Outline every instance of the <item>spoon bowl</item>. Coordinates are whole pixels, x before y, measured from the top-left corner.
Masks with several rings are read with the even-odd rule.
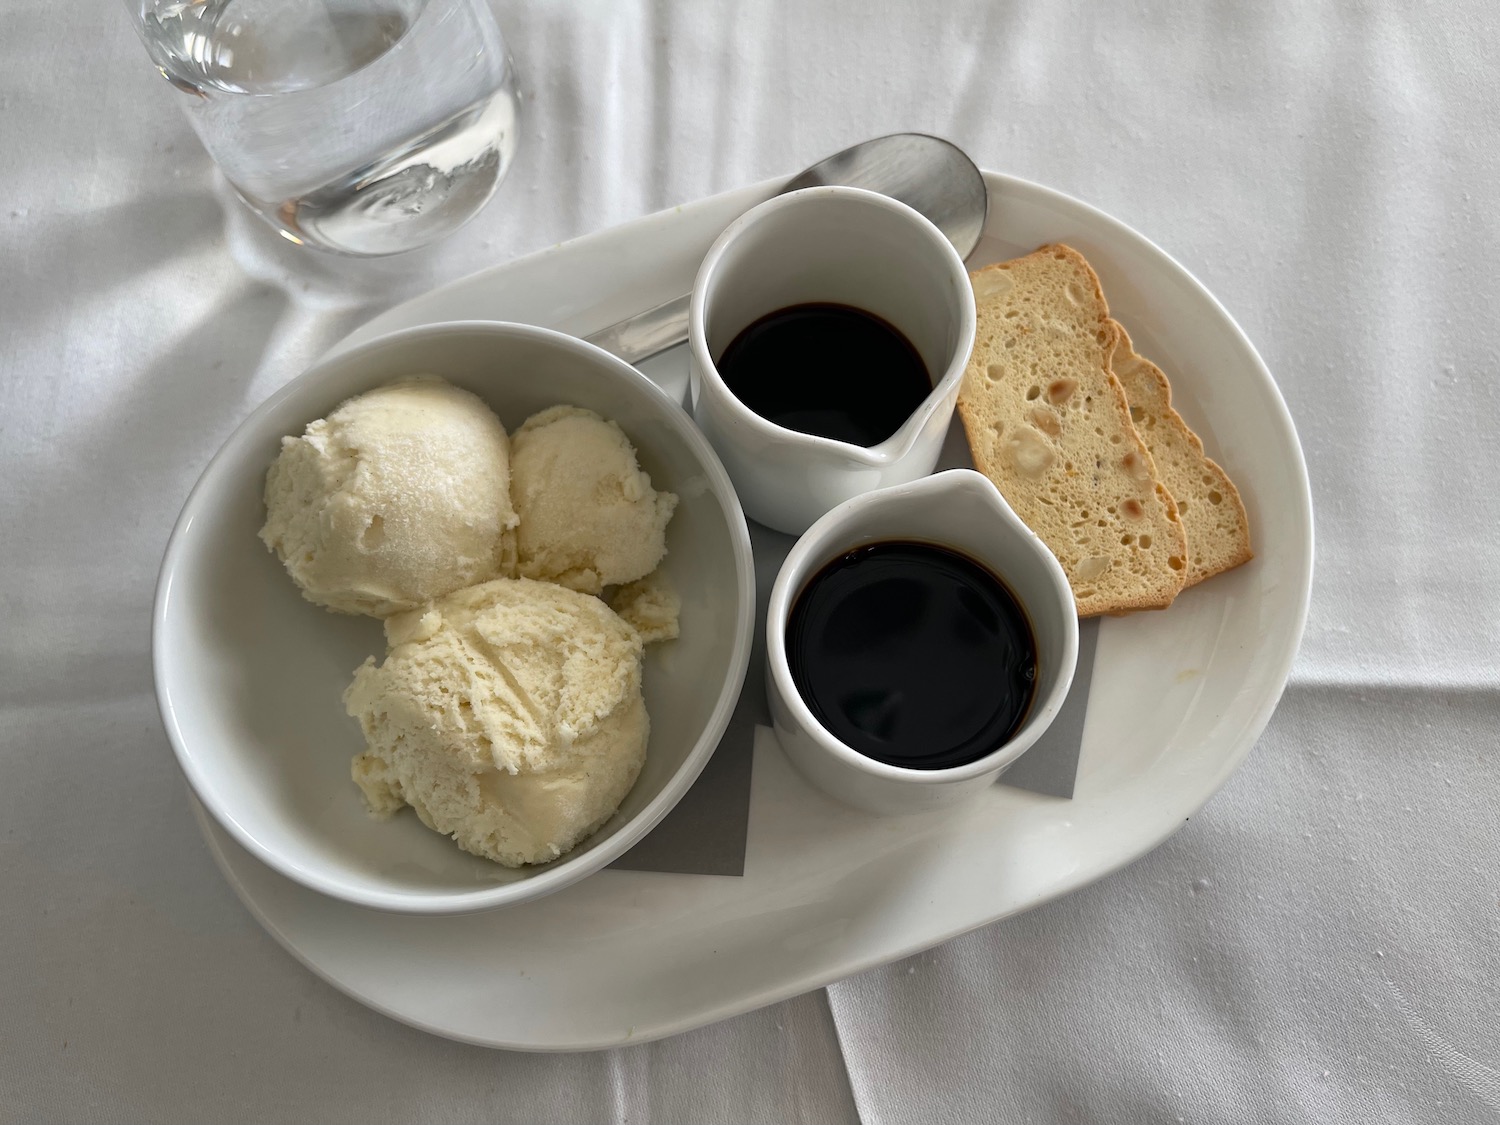
[[[818,186],[842,186],[863,188],[899,200],[920,213],[942,231],[962,258],[967,259],[976,247],[987,219],[988,194],[982,173],[961,149],[940,137],[918,133],[901,133],[878,137],[856,145],[815,164],[785,184],[782,193]]]
[[[971,255],[985,226],[989,197],[982,173],[962,150],[942,138],[920,133],[897,133],[861,142],[814,164],[784,185],[780,194],[817,186],[859,187],[903,202],[933,223],[952,244],[961,259]],[[685,294],[586,336],[587,341],[630,363],[638,363],[687,340],[690,296]]]

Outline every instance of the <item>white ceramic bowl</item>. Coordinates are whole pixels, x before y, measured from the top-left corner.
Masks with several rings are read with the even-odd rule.
[[[153,621],[153,660],[160,711],[177,758],[195,794],[237,841],[268,865],[314,890],[368,907],[414,913],[455,913],[512,904],[553,892],[607,865],[647,833],[687,791],[717,746],[740,693],[751,645],[755,600],[752,557],[745,520],[729,479],[710,446],[682,409],[633,367],[580,340],[537,327],[487,322],[456,322],[396,332],[319,363],[260,406],[224,444],[189,497],[169,543],[160,576]],[[513,871],[462,852],[407,811],[386,822],[369,818],[349,774],[350,759],[364,747],[358,725],[344,713],[340,695],[365,657],[385,653],[380,621],[332,614],[307,602],[255,534],[263,522],[262,483],[283,435],[294,434],[353,394],[418,371],[438,374],[486,399],[509,429],[554,402],[581,404],[621,424],[656,486],[679,494],[664,565],[682,600],[680,638],[647,648],[644,687],[652,728],[645,770],[612,821],[566,856],[547,865]]]
[[[828,794],[856,808],[880,814],[920,812],[975,796],[1036,742],[1058,714],[1071,686],[1077,661],[1078,631],[1075,602],[1061,565],[1036,534],[1023,523],[988,479],[970,469],[949,469],[913,483],[868,492],[844,502],[819,519],[795,544],[778,574],[768,603],[766,656],[768,695],[775,733],[790,760],[807,779]],[[1037,648],[1037,679],[1033,703],[1022,725],[1009,740],[987,755],[966,765],[924,770],[886,764],[864,756],[835,737],[818,720],[798,692],[788,662],[785,633],[792,606],[807,581],[830,561],[861,545],[892,540],[911,540],[940,544],[962,552],[1001,577],[1025,610]]]

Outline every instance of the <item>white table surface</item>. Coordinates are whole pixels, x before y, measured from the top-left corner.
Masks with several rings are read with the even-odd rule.
[[[1479,1122],[1500,1117],[1500,443],[1499,439],[1500,87],[1492,6],[1321,2],[1194,6],[827,0],[729,5],[537,0],[500,6],[528,100],[525,144],[509,180],[481,218],[440,248],[376,265],[307,256],[258,227],[228,196],[118,7],[11,0],[0,23],[0,1012],[0,1120],[158,1121]],[[1149,857],[1084,892],[826,990],[657,1044],[588,1055],[517,1055],[461,1046],[398,1025],[325,986],[261,931],[218,874],[193,823],[152,699],[148,622],[156,565],[181,501],[213,450],[251,408],[364,318],[436,283],[597,228],[797,167],[860,138],[904,128],[939,132],[983,163],[1078,195],[1145,232],[1197,274],[1237,317],[1278,379],[1300,430],[1313,481],[1319,558],[1308,632],[1283,704],[1246,764],[1201,816]]]

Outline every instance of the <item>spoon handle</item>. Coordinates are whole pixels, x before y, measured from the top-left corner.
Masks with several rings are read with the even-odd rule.
[[[688,335],[690,296],[684,294],[588,335],[585,340],[634,365],[685,341]]]

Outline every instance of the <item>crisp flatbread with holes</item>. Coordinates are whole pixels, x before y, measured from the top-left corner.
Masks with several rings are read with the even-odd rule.
[[[1158,366],[1136,353],[1127,332],[1117,324],[1111,367],[1126,393],[1133,425],[1151,453],[1162,481],[1173,497],[1188,540],[1187,587],[1246,562],[1253,557],[1248,518],[1238,490],[1221,467],[1205,454],[1202,442],[1172,406],[1170,383]]]
[[[1162,482],[1150,452],[1132,424],[1126,394],[1110,367],[1120,329],[1111,318],[1095,272],[1077,251],[1059,243],[971,273],[977,311],[977,335],[957,405],[976,467],[993,481],[1022,520],[1044,541],[1063,565],[1081,617],[1167,607],[1185,584],[1188,566],[1188,542],[1172,496]]]

